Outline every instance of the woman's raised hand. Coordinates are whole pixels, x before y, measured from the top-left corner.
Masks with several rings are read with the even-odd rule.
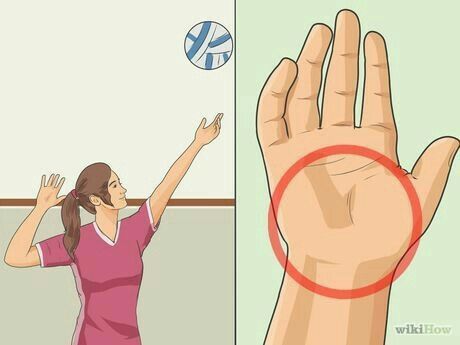
[[[212,141],[219,135],[221,126],[221,120],[223,116],[223,113],[218,113],[213,122],[209,126],[205,127],[206,122],[206,118],[203,118],[196,132],[195,137],[195,141],[199,143],[204,146]]]
[[[49,178],[47,184],[45,175],[42,176],[40,189],[37,196],[36,206],[46,210],[58,204],[63,200],[64,200],[66,196],[62,196],[58,197],[58,193],[59,193],[65,180],[64,176],[59,180],[60,174],[52,174]]]

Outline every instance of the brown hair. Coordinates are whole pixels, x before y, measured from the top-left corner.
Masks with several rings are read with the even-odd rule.
[[[96,214],[95,206],[91,202],[89,198],[92,195],[100,197],[104,203],[113,206],[108,189],[108,184],[111,174],[111,168],[105,163],[98,162],[90,165],[83,169],[78,178],[75,187],[75,193],[78,199],[70,193],[65,197],[61,212],[61,217],[65,228],[64,245],[70,257],[74,260],[74,253],[78,245],[80,238],[80,229],[81,223],[79,206],[81,205],[85,210],[92,214]]]

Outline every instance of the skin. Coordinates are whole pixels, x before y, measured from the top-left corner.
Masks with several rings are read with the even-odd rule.
[[[13,267],[30,267],[39,265],[40,261],[37,249],[32,243],[37,229],[45,213],[51,208],[59,204],[66,196],[58,196],[66,178],[59,179],[59,175],[52,174],[46,183],[46,175],[42,176],[40,188],[37,197],[36,205],[31,212],[17,230],[10,242],[5,255],[4,262]],[[218,113],[210,125],[205,127],[207,121],[204,117],[196,131],[194,140],[170,168],[163,179],[150,196],[150,206],[153,218],[156,223],[161,217],[170,198],[192,163],[195,157],[204,146],[216,139],[220,132],[223,113]],[[108,190],[113,206],[105,204],[98,196],[90,195],[90,201],[95,205],[96,213],[96,222],[100,230],[113,241],[116,237],[116,233],[119,211],[127,206],[126,195],[127,189],[123,187],[117,174],[113,170],[110,177]]]
[[[257,114],[257,136],[263,156],[269,187],[271,194],[284,173],[295,162],[308,153],[327,146],[345,144],[364,146],[384,154],[399,165],[397,153],[397,133],[392,110],[389,72],[385,40],[378,32],[369,32],[364,38],[365,76],[361,124],[355,124],[355,106],[358,83],[358,65],[360,34],[359,19],[353,11],[343,10],[337,15],[334,34],[326,24],[317,24],[312,27],[297,60],[283,59],[268,78],[260,95]],[[353,289],[372,284],[394,270],[407,249],[411,233],[411,209],[406,195],[396,178],[377,162],[356,155],[333,155],[318,161],[302,170],[287,188],[280,203],[277,220],[281,234],[288,247],[287,255],[292,264],[309,279],[327,287],[339,289]],[[267,335],[265,344],[382,344],[384,340],[389,287],[375,294],[357,299],[341,300],[315,294],[300,286],[285,273],[279,297]],[[444,137],[436,140],[424,151],[408,175],[418,194],[422,208],[424,231],[428,228],[442,195],[459,142],[456,138]],[[322,68],[333,36],[333,43],[326,78],[322,81]],[[322,84],[324,89],[321,109],[318,95]],[[330,324],[334,324],[334,332],[330,331]]]

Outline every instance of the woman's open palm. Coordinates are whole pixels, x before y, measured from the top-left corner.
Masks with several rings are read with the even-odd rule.
[[[257,134],[263,157],[271,193],[287,169],[307,154],[321,148],[334,145],[358,145],[374,150],[388,157],[398,165],[397,146],[397,133],[392,110],[387,52],[383,37],[375,32],[368,33],[364,39],[365,75],[361,124],[355,125],[355,105],[358,82],[358,66],[360,31],[358,18],[352,11],[343,10],[337,16],[331,57],[324,85],[322,110],[320,115],[319,96],[322,79],[322,69],[332,36],[331,30],[326,25],[317,24],[312,27],[296,63],[288,58],[283,59],[268,78],[260,95],[257,113]],[[367,264],[372,268],[362,284],[371,283],[392,271],[407,249],[411,235],[412,225],[411,209],[407,196],[396,178],[378,162],[360,156],[345,154],[329,156],[311,164],[294,177],[284,193],[280,205],[277,220],[281,232],[288,245],[290,258],[294,263],[309,260],[334,267],[331,273],[342,274]],[[444,137],[433,142],[420,157],[409,176],[421,202],[424,231],[428,227],[442,195],[454,156],[460,144],[456,138]],[[318,283],[328,284],[333,281],[338,289],[346,286],[338,279]]]
[[[40,188],[37,197],[37,206],[41,207],[45,209],[48,209],[58,204],[65,199],[66,195],[58,197],[60,191],[65,180],[64,177],[59,180],[59,175],[52,174],[49,178],[47,183],[46,180],[46,176],[42,175]]]

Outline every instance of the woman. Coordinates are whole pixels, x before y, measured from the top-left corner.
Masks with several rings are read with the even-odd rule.
[[[118,221],[119,210],[127,206],[125,189],[116,174],[105,163],[96,163],[88,166],[80,173],[74,189],[66,196],[57,197],[65,178],[59,179],[59,175],[51,175],[47,183],[43,175],[35,207],[18,229],[10,242],[5,257],[5,262],[12,267],[30,267],[35,266],[48,267],[69,265],[72,269],[82,305],[72,340],[73,345],[95,344],[128,345],[141,344],[136,315],[137,299],[143,271],[142,254],[159,225],[161,217],[169,199],[190,166],[194,158],[203,146],[214,140],[219,134],[223,114],[218,113],[211,125],[205,127],[206,119],[202,120],[196,132],[194,141],[172,166],[162,181],[136,213]],[[57,204],[64,199],[61,214],[65,233],[47,239],[38,243],[31,245],[38,226],[46,211]],[[79,205],[95,216],[95,222],[81,226],[80,224]]]

